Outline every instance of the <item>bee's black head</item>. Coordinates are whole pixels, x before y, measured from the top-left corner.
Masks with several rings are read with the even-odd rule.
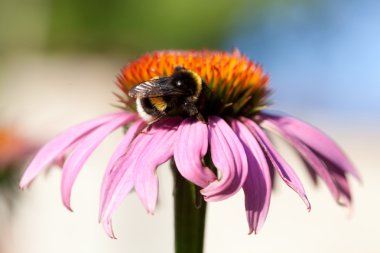
[[[196,73],[194,71],[188,70],[181,66],[177,66],[174,71],[173,75],[170,77],[172,78],[171,83],[173,86],[184,91],[187,95],[188,94],[196,99],[198,98],[201,92],[202,88],[202,80],[200,76]]]

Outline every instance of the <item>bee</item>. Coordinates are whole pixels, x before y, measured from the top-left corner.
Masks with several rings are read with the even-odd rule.
[[[133,98],[136,98],[136,108],[141,118],[143,118],[149,125],[163,118],[170,116],[188,116],[196,118],[202,122],[207,123],[200,112],[202,110],[204,103],[204,96],[206,85],[198,74],[181,66],[177,66],[171,76],[163,77],[156,77],[150,80],[138,84],[128,91],[128,95]]]

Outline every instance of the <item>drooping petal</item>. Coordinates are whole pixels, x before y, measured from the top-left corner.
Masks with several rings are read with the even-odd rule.
[[[102,223],[104,229],[108,236],[112,239],[116,239],[116,237],[113,231],[112,222],[113,221],[109,218],[105,220]]]
[[[100,217],[103,222],[103,224],[107,227],[106,231],[112,231],[111,224],[111,218],[113,214],[128,194],[134,185],[134,173],[136,158],[140,153],[144,152],[144,147],[149,144],[151,140],[149,135],[145,133],[140,133],[132,142],[123,156],[116,160],[114,165],[109,172],[109,175],[105,185],[101,186],[105,189],[103,199],[103,203],[101,207]]]
[[[288,134],[275,123],[275,121],[267,120],[262,121],[262,125],[275,132],[276,132],[285,138],[297,151],[303,159],[305,163],[309,165],[313,171],[317,173],[323,180],[326,184],[336,201],[339,201],[340,197],[340,192],[336,184],[332,174],[329,170],[326,164],[322,162],[320,158],[310,149],[303,143],[294,136]]]
[[[52,164],[57,166],[63,169],[65,161],[67,160],[67,156],[72,152],[79,142],[81,142],[85,137],[85,136],[79,139],[78,139],[65,149],[59,156],[55,158],[53,163]],[[89,134],[88,132],[87,136]]]
[[[307,146],[311,149],[319,154],[320,156],[334,164],[337,168],[341,170],[349,173],[354,176],[360,181],[360,176],[358,172],[354,167],[347,157],[334,141],[333,141],[323,133],[319,130],[304,122],[295,118],[288,116],[276,116],[267,114],[263,114],[260,116],[274,123],[286,133],[295,137],[301,141]]]
[[[158,193],[158,179],[156,173],[157,167],[169,160],[173,156],[174,148],[174,144],[177,136],[176,133],[178,127],[181,123],[181,119],[173,118],[161,122],[157,122],[151,130],[147,134],[151,139],[150,144],[145,146],[144,151],[140,155],[134,159],[136,160],[134,174],[135,172],[135,189],[140,199],[149,213],[153,213],[156,205]]]
[[[110,172],[109,180],[107,181],[108,185],[104,186],[107,189],[104,193],[104,203],[101,210],[100,215],[100,219],[106,232],[111,238],[115,238],[112,227],[112,222],[111,218],[113,214],[120,205],[121,203],[132,189],[134,184],[134,176],[133,172],[134,168],[130,163],[132,153],[136,146],[136,139],[131,145],[127,154],[116,161],[114,167]]]
[[[247,178],[248,170],[248,164],[247,159],[243,145],[227,123],[222,119],[216,116],[210,116],[208,125],[209,125],[211,153],[211,158],[213,163],[221,174],[221,179],[215,181],[211,183],[205,188],[200,190],[206,201],[217,201],[225,199],[235,194],[242,186]]]
[[[165,162],[173,156],[173,146],[175,139],[175,133],[176,129],[181,122],[176,119],[169,119],[171,120],[162,121],[155,123],[150,131],[141,133],[133,140],[128,149],[126,154],[116,161],[115,166],[112,170],[106,185],[104,186],[106,190],[104,193],[104,203],[100,215],[102,221],[107,233],[113,238],[113,234],[111,224],[111,218],[113,214],[123,201],[134,185],[139,196],[148,212],[153,212],[156,203],[158,191],[158,182],[155,173],[157,166]]]
[[[70,156],[66,161],[64,165],[63,170],[61,184],[61,189],[62,199],[65,206],[71,211],[70,202],[71,190],[74,183],[82,167],[89,157],[101,142],[112,132],[123,125],[136,118],[136,114],[123,113],[116,115],[107,122],[101,126],[96,129],[85,137],[75,148]]]
[[[352,199],[350,187],[347,178],[346,174],[339,168],[334,164],[326,160],[324,160],[324,162],[328,168],[337,187],[339,192],[339,198],[337,202],[342,205],[350,208],[351,206]]]
[[[66,152],[65,152],[61,154],[55,159],[54,160],[53,164],[61,168],[63,168],[64,164],[66,160]]]
[[[179,172],[185,178],[191,182],[203,188],[216,179],[215,174],[208,168],[202,164],[202,158],[206,155],[208,147],[208,129],[207,125],[194,119],[188,118],[183,121],[179,127],[177,133],[177,139],[174,145],[174,159]]]
[[[126,153],[128,148],[132,141],[135,137],[146,125],[146,124],[143,120],[139,120],[130,125],[125,135],[113,154],[109,162],[105,172],[104,175],[100,193],[100,207],[99,216],[103,211],[106,197],[106,193],[108,189],[105,187],[109,185],[108,183],[110,179],[110,176],[113,175],[112,171],[116,167],[116,162]]]
[[[250,131],[240,122],[234,119],[231,124],[234,131],[241,141],[245,150],[248,162],[248,175],[246,181],[243,186],[245,197],[245,201],[246,213],[249,226],[249,235],[253,232],[257,233],[264,223],[268,213],[271,195],[271,177],[268,164],[265,156],[259,144]]]
[[[310,163],[307,163],[305,159],[301,156],[300,157],[311,179],[314,185],[317,186],[318,184],[318,175],[313,167],[308,164]]]
[[[242,120],[244,123],[254,135],[260,144],[263,150],[280,176],[288,186],[298,193],[298,194],[304,202],[309,211],[311,207],[307,197],[303,186],[300,180],[294,171],[284,159],[280,155],[273,146],[269,139],[261,128],[253,121],[247,118],[242,117]]]
[[[43,170],[49,165],[53,163],[57,159],[61,158],[64,154],[66,149],[70,147],[73,143],[87,135],[87,134],[110,120],[115,117],[126,114],[125,112],[120,112],[118,113],[108,114],[93,120],[88,121],[78,125],[70,128],[64,132],[57,136],[51,140],[41,148],[32,161],[26,170],[20,182],[20,187],[24,188]]]

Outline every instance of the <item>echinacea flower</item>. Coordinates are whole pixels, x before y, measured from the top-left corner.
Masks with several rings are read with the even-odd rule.
[[[326,184],[337,202],[347,206],[351,204],[351,195],[347,175],[360,177],[346,156],[336,144],[319,130],[291,116],[277,115],[264,111],[268,105],[269,88],[267,75],[263,73],[262,67],[254,63],[236,50],[231,53],[212,51],[161,51],[145,55],[127,65],[118,77],[118,85],[124,94],[117,96],[125,109],[120,112],[111,113],[73,127],[54,138],[43,147],[30,164],[20,182],[21,188],[25,188],[37,175],[56,160],[64,157],[61,186],[62,199],[65,206],[71,210],[70,199],[72,187],[85,162],[102,141],[112,132],[120,128],[127,129],[120,143],[113,153],[105,172],[101,189],[100,211],[99,218],[108,234],[113,237],[111,217],[133,188],[148,212],[153,213],[156,205],[159,187],[156,172],[158,166],[173,159],[180,175],[189,182],[199,188],[205,202],[219,201],[229,198],[242,189],[245,195],[245,205],[249,229],[249,233],[258,232],[266,218],[270,204],[272,184],[272,170],[276,171],[285,184],[297,193],[309,210],[310,205],[301,181],[293,169],[278,152],[268,137],[266,130],[279,134],[295,148],[314,178],[320,177]],[[201,112],[207,122],[198,121],[195,117],[187,117],[180,115],[164,118],[149,125],[136,114],[135,100],[128,97],[128,91],[137,84],[146,82],[158,76],[163,77],[172,75],[176,65],[191,70],[199,75],[210,91],[206,97],[206,104]]]
[[[5,168],[13,164],[17,164],[26,159],[26,157],[32,153],[36,149],[36,145],[33,144],[28,140],[15,131],[15,129],[11,127],[0,127],[0,170]]]
[[[36,145],[26,138],[17,132],[14,127],[8,126],[0,126],[0,197],[7,201],[8,207],[12,205],[14,201],[14,196],[17,192],[17,181],[20,175],[22,166],[33,152],[36,150]]]

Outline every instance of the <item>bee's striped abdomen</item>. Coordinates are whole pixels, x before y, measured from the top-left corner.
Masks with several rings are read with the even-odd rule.
[[[160,115],[162,114],[158,109],[154,107],[149,99],[150,98],[141,98],[143,99],[138,98],[137,100],[136,98],[136,107],[137,111],[141,118],[143,118],[146,122],[150,122],[154,120]]]
[[[164,112],[167,108],[168,105],[167,104],[163,97],[156,97],[152,98],[149,98],[150,102],[151,102],[152,106],[159,110],[160,112]]]

